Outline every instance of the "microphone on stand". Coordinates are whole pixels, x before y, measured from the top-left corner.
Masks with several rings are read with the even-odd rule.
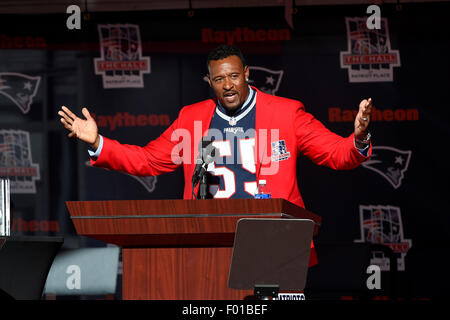
[[[207,166],[215,160],[216,147],[212,146],[212,141],[204,137],[199,145],[199,150],[200,152],[198,157],[196,160],[196,166],[192,178],[192,191],[200,181],[205,174],[207,170]]]
[[[195,189],[195,187],[206,172],[207,170],[207,166],[214,161],[215,157],[215,148],[213,148],[211,152],[211,153],[206,155],[206,159],[204,159],[200,165],[198,164],[196,165],[199,165],[199,169],[196,175],[195,173],[194,173],[192,181],[193,182],[193,186]]]

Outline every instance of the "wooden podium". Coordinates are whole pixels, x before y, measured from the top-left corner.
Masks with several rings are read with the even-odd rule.
[[[315,234],[321,222],[320,217],[283,199],[225,199],[221,200],[131,200],[66,202],[71,217],[78,234],[122,247],[123,275],[122,299],[217,300],[225,299],[238,300],[254,293],[250,290],[239,290],[229,289],[227,285],[235,231],[237,221],[242,218],[299,218],[310,219],[316,222]]]

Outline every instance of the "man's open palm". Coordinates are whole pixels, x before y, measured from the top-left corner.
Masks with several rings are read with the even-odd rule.
[[[70,138],[75,137],[88,144],[94,149],[98,149],[98,128],[96,123],[94,119],[90,114],[87,108],[83,108],[82,112],[85,118],[85,119],[79,118],[66,107],[62,106],[60,111],[58,113],[61,117],[60,121],[61,121],[66,129],[70,131],[68,135]]]

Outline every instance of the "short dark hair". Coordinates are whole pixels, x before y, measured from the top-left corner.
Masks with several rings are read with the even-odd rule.
[[[235,46],[223,44],[217,47],[212,51],[209,54],[207,58],[207,69],[209,72],[209,64],[211,60],[221,60],[227,58],[227,57],[235,55],[239,57],[244,68],[247,65],[244,57],[240,49]]]

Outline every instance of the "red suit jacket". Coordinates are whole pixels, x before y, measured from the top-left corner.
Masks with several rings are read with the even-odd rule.
[[[257,92],[256,102],[255,143],[256,179],[265,179],[271,191],[272,198],[283,198],[299,206],[305,207],[298,188],[296,162],[299,153],[303,153],[314,162],[337,170],[353,169],[368,158],[372,151],[370,146],[367,158],[354,147],[354,133],[347,137],[342,137],[332,132],[310,114],[306,112],[302,102],[266,94],[254,88]],[[210,99],[182,108],[178,117],[163,134],[143,147],[123,144],[104,137],[103,147],[97,160],[91,159],[91,165],[99,167],[120,171],[139,176],[153,176],[172,171],[183,165],[185,182],[184,193],[184,199],[191,199],[192,193],[191,180],[195,167],[199,142],[207,133],[216,107],[216,99]],[[272,159],[277,150],[273,148],[272,142],[284,141],[284,152],[281,156],[282,160]],[[311,250],[310,266],[316,263],[315,250]]]

